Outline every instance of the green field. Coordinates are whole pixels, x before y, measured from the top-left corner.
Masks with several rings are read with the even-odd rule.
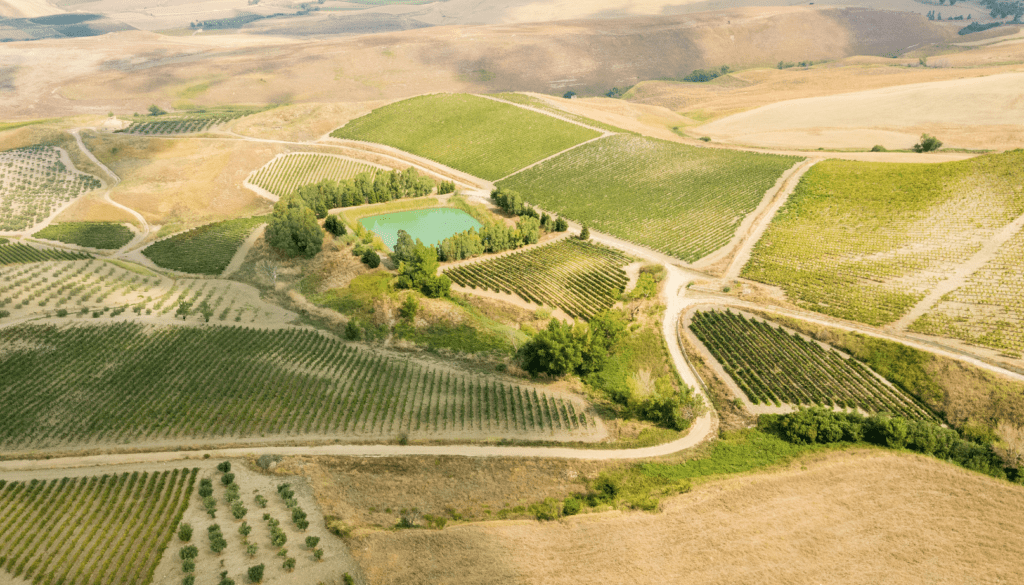
[[[75,222],[67,223],[53,224],[35,233],[33,237],[57,241],[91,248],[113,250],[121,248],[130,242],[134,236],[133,232],[123,224],[110,222]]]
[[[839,353],[765,322],[726,311],[699,311],[694,314],[690,328],[754,404],[820,406],[855,408],[871,413],[884,411],[911,419],[939,420],[931,412],[895,386],[889,386],[860,362],[843,357]]]
[[[186,510],[198,470],[194,468],[155,472],[108,474],[98,476],[10,482],[0,479],[0,566],[19,582],[47,585],[88,583],[148,585],[178,523]]]
[[[19,243],[15,242],[0,245],[0,265],[31,263],[53,260],[75,260],[91,258],[90,254],[75,252],[67,252],[62,250],[42,249]]]
[[[0,152],[0,231],[20,231],[42,222],[62,205],[88,191],[102,186],[98,178],[69,169],[62,161],[60,149],[48,146],[34,146]]]
[[[221,437],[244,438],[323,436],[354,439],[392,439],[405,431],[411,436],[478,437],[550,437],[551,433],[579,434],[595,424],[581,411],[584,403],[556,398],[541,390],[447,368],[428,367],[412,361],[367,351],[309,330],[261,330],[236,327],[154,327],[124,322],[111,325],[66,327],[21,325],[0,329],[0,438],[0,448],[16,449],[105,444],[139,444],[169,440],[199,441]]]
[[[957,338],[974,344],[1001,350],[1010,355],[1019,356],[1024,350],[1024,256],[1024,232],[1020,232],[1002,246],[995,257],[971,276],[964,286],[948,294],[934,307],[910,326],[910,330],[923,333]]]
[[[803,307],[842,318],[878,325],[897,321],[953,269],[973,256],[997,231],[1024,212],[1024,150],[956,162],[924,165],[916,164],[867,163],[835,160],[823,161],[809,170],[755,247],[742,276],[783,288],[793,302]]]
[[[332,133],[332,137],[373,142],[389,145],[488,180],[497,180],[527,166],[599,135],[596,131],[502,102],[465,94],[439,94],[418,97],[384,106],[365,116],[352,121]]]
[[[588,144],[500,182],[500,186],[519,192],[528,202],[623,239],[655,249],[688,262],[696,261],[728,243],[744,217],[755,209],[783,173],[797,162],[798,158],[694,147],[631,135],[617,135]]]
[[[492,97],[542,110],[577,123],[604,130],[608,132],[617,133],[624,133],[625,131],[619,128],[582,116],[565,111],[551,105],[541,99],[521,93],[508,92],[504,93],[493,94]]]
[[[276,158],[254,173],[250,182],[280,197],[293,193],[301,186],[318,183],[324,180],[340,181],[352,178],[363,172],[369,173],[371,181],[378,168],[371,165],[335,156],[310,153],[293,153]]]
[[[563,309],[570,316],[588,319],[598,312],[608,309],[617,301],[629,279],[621,268],[630,263],[632,259],[616,250],[575,239],[565,239],[556,243],[537,247],[496,258],[463,265],[444,271],[454,282],[463,286],[516,294],[530,302]]]
[[[256,227],[267,222],[267,216],[235,219],[204,225],[156,242],[143,250],[143,254],[161,267],[187,273],[197,274],[220,275],[229,264],[243,242]]]

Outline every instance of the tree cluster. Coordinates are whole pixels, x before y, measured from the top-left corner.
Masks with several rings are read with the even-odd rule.
[[[686,82],[707,82],[728,74],[731,69],[727,66],[724,65],[717,69],[699,69],[695,70],[682,79]]]
[[[272,214],[268,222],[265,234],[268,244],[290,256],[302,255],[308,257],[312,257],[319,253],[322,247],[324,233],[317,220],[315,213],[309,208],[301,197],[294,194],[283,198],[276,203]]]
[[[931,152],[939,149],[944,144],[935,137],[927,134],[922,134],[920,142],[914,145],[913,150],[918,153]]]
[[[373,203],[385,202],[397,199],[429,195],[434,190],[434,182],[431,178],[419,175],[415,168],[410,167],[404,171],[379,172],[371,179],[370,173],[360,173],[351,179],[343,181],[324,180],[318,183],[301,186],[295,192],[315,213],[317,218],[324,218],[330,209]]]
[[[439,265],[437,248],[430,246],[425,246],[418,238],[414,241],[410,235],[403,230],[399,230],[397,242],[393,249],[392,258],[399,263],[398,277],[394,285],[399,288],[418,290],[425,295],[431,298],[440,298],[448,295],[451,287],[451,281],[447,276],[437,274]]]
[[[933,422],[909,420],[886,413],[880,413],[867,417],[855,412],[836,412],[826,408],[816,407],[782,415],[760,415],[759,426],[775,433],[788,441],[799,444],[826,444],[844,441],[855,442],[866,442],[891,448],[906,449],[949,460],[966,468],[1000,478],[1007,478],[1007,472],[1001,459],[992,448],[964,439],[954,430],[945,428]]]
[[[455,261],[473,257],[486,253],[496,253],[519,248],[525,245],[534,244],[539,241],[541,229],[540,220],[535,217],[521,217],[514,228],[500,222],[489,222],[482,226],[479,232],[474,228],[451,236],[443,240],[438,247],[438,259],[442,261]]]

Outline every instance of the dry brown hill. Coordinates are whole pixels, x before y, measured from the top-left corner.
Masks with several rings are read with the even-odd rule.
[[[580,583],[763,584],[975,584],[1024,582],[1024,567],[1019,552],[1024,546],[1024,489],[925,457],[874,451],[869,453],[838,453],[805,467],[714,482],[668,501],[661,513],[609,513],[545,523],[515,522],[460,526],[438,531],[379,532],[360,538],[352,548],[372,584],[576,584]]]
[[[453,26],[321,41],[301,41],[254,35],[171,37],[141,32],[119,33],[86,39],[9,43],[3,48],[16,64],[10,90],[0,93],[0,108],[8,119],[70,114],[144,111],[152,102],[165,106],[197,104],[362,101],[402,98],[426,92],[528,90],[560,94],[569,89],[586,94],[602,93],[614,86],[627,87],[646,79],[681,77],[698,68],[728,64],[733,68],[770,65],[780,60],[834,59],[855,54],[881,54],[911,45],[948,39],[952,30],[913,14],[861,9],[819,9],[811,7],[750,8],[682,16],[646,17],[500,26]]]

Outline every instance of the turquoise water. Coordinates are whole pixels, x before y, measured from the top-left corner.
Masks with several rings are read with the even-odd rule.
[[[474,228],[479,229],[483,226],[470,215],[461,210],[452,208],[431,208],[425,209],[396,212],[362,218],[358,222],[368,230],[378,235],[389,248],[393,248],[397,241],[398,230],[404,230],[410,234],[414,240],[419,238],[425,245],[436,245],[449,236]]]

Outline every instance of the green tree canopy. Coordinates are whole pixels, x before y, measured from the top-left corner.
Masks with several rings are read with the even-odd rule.
[[[281,199],[276,205],[267,227],[266,234],[267,240],[271,246],[291,256],[301,255],[312,257],[319,253],[323,244],[324,233],[317,221],[315,214],[304,202],[301,198],[295,195],[291,195]]]

